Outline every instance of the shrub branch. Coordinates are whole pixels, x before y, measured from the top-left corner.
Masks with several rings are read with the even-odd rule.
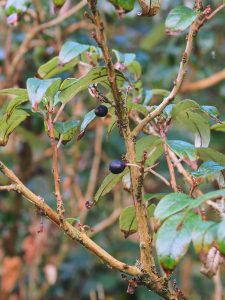
[[[13,171],[6,167],[3,162],[0,161],[0,170],[4,175],[8,177],[13,184],[3,190],[8,190],[8,188],[15,191],[19,193],[30,202],[40,209],[46,217],[50,219],[55,225],[59,227],[72,239],[77,241],[90,251],[100,258],[103,261],[112,268],[114,268],[120,271],[128,274],[134,276],[140,276],[141,272],[138,268],[134,266],[130,266],[124,263],[117,260],[102,248],[94,242],[83,232],[79,230],[71,225],[65,220],[62,224],[58,215],[50,206],[48,206],[45,202],[43,198],[35,194],[23,184]]]
[[[115,108],[118,121],[119,130],[124,139],[126,147],[127,153],[127,158],[131,164],[136,164],[135,144],[133,139],[131,133],[129,125],[129,118],[128,113],[123,96],[119,90],[116,79],[116,73],[108,46],[103,23],[101,17],[97,8],[97,0],[88,0],[89,6],[93,16],[88,16],[92,21],[95,25],[96,31],[93,35],[99,47],[102,49],[103,55],[108,72],[108,78],[113,96],[115,104]],[[131,192],[136,212],[136,216],[138,224],[138,229],[140,240],[140,250],[141,262],[145,270],[148,270],[150,273],[152,266],[154,269],[154,260],[151,254],[151,240],[149,232],[146,210],[146,208],[142,202],[143,198],[141,194],[141,199],[137,199],[138,182],[139,176],[139,172],[138,168],[134,167],[130,167],[131,181]]]
[[[162,112],[170,102],[172,102],[180,90],[182,84],[187,70],[187,66],[192,52],[193,46],[193,42],[199,30],[204,24],[207,20],[215,16],[215,12],[219,12],[223,7],[212,12],[210,7],[207,7],[203,12],[199,14],[199,15],[190,27],[189,32],[187,37],[187,41],[185,49],[183,53],[177,77],[174,83],[173,88],[170,93],[161,103],[156,109],[145,117],[135,128],[132,133],[135,139],[138,135],[149,122],[161,114]],[[201,1],[197,1],[196,6],[199,8]]]

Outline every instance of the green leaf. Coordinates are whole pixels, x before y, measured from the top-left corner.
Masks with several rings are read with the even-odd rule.
[[[213,125],[212,127],[211,125],[211,130],[220,131],[221,132],[225,132],[225,122],[221,122],[223,123],[218,123]]]
[[[192,201],[192,198],[185,194],[181,193],[171,193],[173,194],[169,194],[162,198],[157,206],[155,211],[154,213],[154,217],[159,220],[162,221],[174,214],[179,212],[185,208],[189,206]]]
[[[75,58],[76,58],[85,51],[87,51],[88,50],[90,46],[71,41],[68,41],[63,45],[59,54],[59,60],[61,65],[64,65],[70,62]]]
[[[133,61],[129,64],[127,68],[130,73],[134,75],[134,77],[135,81],[139,79],[140,79],[140,78],[142,74],[142,69],[141,64],[137,61],[135,60]]]
[[[28,94],[26,89],[18,88],[7,88],[9,89],[4,89],[0,90],[0,95],[7,95],[20,96],[22,98],[28,99]]]
[[[80,223],[80,218],[78,217],[76,218],[67,218],[65,219],[69,224],[74,225],[76,223]]]
[[[126,238],[136,232],[137,232],[138,226],[135,214],[135,210],[134,206],[130,206],[126,208],[125,208],[120,215],[119,220],[119,222],[120,230],[124,233],[125,237]]]
[[[60,64],[59,58],[60,57],[56,56],[46,63],[39,67],[38,72],[37,72],[39,77],[43,79],[47,79],[59,74],[72,68],[77,65],[79,60],[76,58],[71,61],[63,66],[61,65]]]
[[[21,98],[21,96],[18,96],[14,98],[15,99],[10,100],[9,104],[7,106],[6,110],[7,116],[10,116],[15,109],[22,104],[28,101],[28,97],[26,98]]]
[[[125,208],[120,215],[119,219],[119,223],[120,229],[124,234],[125,238],[133,234],[138,231],[138,226],[136,217],[135,210],[134,206],[130,206],[126,208]],[[147,208],[147,212],[148,218],[152,217],[153,213],[154,213],[155,205],[153,204]]]
[[[143,89],[143,105],[148,105],[153,96],[153,91],[148,89]]]
[[[46,79],[48,80],[52,80],[52,84],[50,86],[47,90],[45,94],[45,98],[46,97],[48,101],[53,101],[53,104],[54,102],[54,98],[56,94],[57,94],[61,84],[61,78],[55,78],[53,79]]]
[[[163,151],[162,146],[162,139],[156,136],[144,136],[137,141],[136,144],[135,149],[136,147],[136,157],[137,161],[141,161],[142,160],[144,151],[147,151],[150,155],[146,162],[148,164],[152,164],[162,155]]]
[[[9,116],[5,115],[0,119],[0,146],[5,146],[7,143],[10,135],[16,127],[20,125],[20,123],[26,119],[29,114],[23,110],[19,109],[15,109],[12,114],[8,117]]]
[[[156,207],[155,204],[152,204],[148,206],[147,209],[147,214],[148,218],[153,217],[154,213]]]
[[[199,168],[197,171],[192,172],[192,176],[199,178],[200,177],[205,177],[216,174],[225,169],[225,166],[223,166],[217,163],[212,161],[207,161],[209,162],[204,162]]]
[[[126,169],[120,174],[110,174],[107,176],[106,176],[101,185],[96,193],[94,197],[94,203],[97,203],[101,197],[102,197],[109,193],[115,185],[121,181],[123,176],[129,171]]]
[[[187,115],[186,124],[189,129],[194,133],[195,137],[195,147],[208,147],[210,140],[210,127],[208,119],[202,114],[194,112],[189,112],[185,115]]]
[[[201,106],[201,109],[210,116],[215,117],[217,117],[219,114],[219,112],[217,108],[213,106]]]
[[[196,160],[197,158],[197,153],[195,148],[194,145],[191,144],[187,142],[178,140],[167,140],[167,142],[166,142],[170,149],[174,152],[181,158],[187,158],[190,160]]]
[[[196,19],[200,12],[198,11],[194,11],[187,7],[183,6],[178,6],[173,9],[172,9],[167,17],[165,24],[166,28],[166,31],[171,34],[176,34],[181,32],[188,28],[194,21]]]
[[[152,89],[153,96],[154,95],[158,96],[157,95],[159,96],[166,97],[171,93],[167,90],[163,89]]]
[[[61,82],[61,78],[47,79],[43,80],[35,78],[29,78],[27,81],[27,89],[29,97],[29,99],[32,103],[32,107],[34,107],[41,102],[44,96],[49,97],[51,101],[53,97],[56,93],[57,92]]]
[[[217,235],[218,225],[216,222],[215,224],[214,224],[208,228],[208,229],[205,233],[203,237],[203,242],[202,251],[207,254],[210,249],[215,243]]]
[[[96,66],[99,65],[99,60],[104,57],[103,56],[101,48],[93,46],[90,46],[88,50],[88,56],[86,51],[80,54],[79,61],[81,61],[85,63],[90,66],[90,70],[91,68],[90,63],[90,59]]]
[[[135,0],[109,0],[109,2],[110,2],[118,9],[122,9],[126,12],[127,12],[131,11],[134,7]]]
[[[53,2],[57,9],[58,8],[59,9],[65,4],[66,0],[53,0]]]
[[[95,111],[94,109],[92,110],[85,115],[82,123],[81,124],[79,136],[79,140],[82,136],[83,137],[84,134],[88,126],[96,117]]]
[[[71,78],[64,80],[60,88],[61,91],[59,95],[59,99],[62,103],[66,103],[72,99],[75,95],[81,91],[86,89],[91,85],[98,83],[108,82],[108,73],[106,68],[104,67],[98,67],[91,69],[87,74],[80,78],[76,79],[71,79]],[[118,82],[119,81],[124,81],[125,79],[122,73],[118,71],[116,73]]]
[[[116,57],[117,61],[125,65],[126,66],[130,65],[136,58],[136,54],[132,53],[122,53],[114,49],[111,51],[113,51]]]
[[[169,270],[173,270],[181,259],[186,253],[188,249],[189,245],[191,241],[191,232],[188,226],[186,226],[184,221],[183,226],[179,226],[183,219],[183,214],[175,215],[166,220],[160,228],[157,234],[156,243],[156,248],[159,260],[164,269]]]
[[[154,193],[152,194],[145,194],[144,197],[144,201],[149,201],[153,199],[155,199],[159,200],[166,196],[168,194],[166,193]]]
[[[208,200],[211,200],[216,199],[222,197],[224,197],[225,195],[225,189],[222,189],[220,190],[209,192],[199,197],[194,200],[191,201],[193,202],[189,205],[188,209],[192,209],[196,208],[201,205]]]
[[[200,222],[202,222],[202,220],[201,216],[197,213],[193,211],[191,211],[187,213],[187,211],[183,211],[185,212],[182,212],[183,216],[182,224],[183,222],[188,229],[192,232],[194,229],[198,227]]]
[[[174,104],[171,104],[167,105],[165,109],[163,111],[163,115],[165,115],[165,117],[169,119],[172,118],[172,110],[174,106]]]
[[[218,248],[221,253],[221,254],[225,255],[225,218],[223,221],[219,223],[218,227],[217,232],[216,240],[218,244]]]
[[[206,115],[201,110],[198,104],[195,102],[191,100],[187,99],[180,102],[174,105],[172,109],[172,118],[177,122],[179,127],[183,127],[188,130],[193,132],[195,136],[195,147],[208,147],[210,140],[210,130],[209,121]]]
[[[71,120],[69,121],[63,122],[59,121],[55,123],[54,128],[57,134],[56,133],[56,138],[58,138],[59,139],[62,134],[62,143],[65,144],[72,140],[78,131],[80,126],[80,121]]]
[[[225,166],[225,156],[224,154],[217,151],[211,148],[198,148],[197,151],[198,156],[201,160],[206,161],[213,161],[221,165]]]
[[[117,122],[117,117],[114,115],[113,114],[110,120],[110,122],[107,128],[107,136],[109,137],[112,131],[116,126]]]
[[[146,107],[141,104],[130,102],[132,101],[128,101],[127,104],[127,108],[128,106],[129,111],[134,110],[136,110],[145,116],[147,116],[149,113]]]
[[[179,102],[173,105],[172,112],[172,118],[175,119],[181,113],[186,113],[188,111],[193,110],[201,108],[200,107],[198,103],[194,101],[189,99],[185,99],[185,100]]]
[[[29,100],[27,91],[26,89],[18,88],[10,88],[8,89],[4,89],[0,90],[0,97],[1,95],[8,96],[14,96],[16,97],[11,100],[10,100],[6,108],[6,112],[8,116],[12,113],[13,110],[23,103],[28,101]]]
[[[211,227],[215,225],[217,223],[210,221],[203,221],[199,222],[198,226],[195,227],[192,232],[192,242],[196,253],[199,254],[203,251],[205,250],[204,247],[204,240],[206,233],[209,229]]]

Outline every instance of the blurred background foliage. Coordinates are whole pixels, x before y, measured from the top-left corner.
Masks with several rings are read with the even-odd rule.
[[[0,245],[1,299],[6,300],[28,299],[57,300],[64,299],[117,300],[136,299],[141,300],[150,299],[155,300],[160,298],[144,288],[139,288],[134,295],[126,294],[127,284],[118,273],[105,267],[101,262],[79,245],[70,241],[35,209],[15,193],[0,192]],[[106,130],[107,118],[104,122],[96,121],[90,126],[84,138],[79,142],[74,140],[60,150],[60,167],[63,192],[68,217],[80,216],[81,222],[95,228],[97,224],[104,227],[104,220],[112,218],[110,225],[105,230],[94,233],[93,239],[119,259],[134,264],[138,255],[137,237],[135,235],[125,240],[118,227],[118,217],[121,207],[128,206],[131,202],[129,194],[122,190],[120,185],[115,188],[113,192],[104,197],[98,205],[88,212],[85,206],[85,201],[89,200],[86,193],[94,157],[101,159],[94,193],[108,173],[108,164],[110,160],[120,157],[124,152],[124,145],[116,128],[108,138]],[[171,1],[163,0],[160,13],[153,18],[136,16],[140,9],[137,4],[134,10],[123,17],[119,17],[114,8],[109,2],[102,0],[100,3],[110,47],[123,52],[135,52],[142,67],[142,79],[146,88],[161,88],[170,90],[175,79],[185,44],[185,34],[171,37],[165,34],[164,21],[170,10],[177,5],[183,4],[192,7],[193,1]],[[2,88],[12,86],[25,87],[26,79],[35,75],[39,66],[58,54],[62,44],[69,39],[82,43],[95,44],[90,35],[93,26],[83,17],[84,9],[58,26],[41,32],[32,41],[31,46],[20,62],[16,73],[11,78],[7,77],[4,64],[6,52],[8,51],[8,64],[31,26],[36,26],[32,22],[32,11],[19,21],[17,27],[7,26],[4,9],[0,7],[0,84]],[[50,142],[44,131],[42,119],[29,117],[12,135],[7,146],[0,149],[1,158],[7,165],[15,170],[23,182],[36,193],[44,197],[46,202],[55,207],[54,191],[52,176]],[[193,82],[216,73],[225,68],[225,41],[224,10],[218,16],[206,24],[198,35],[185,80]],[[173,277],[184,293],[194,300],[214,298],[214,283],[200,273],[200,261],[191,249],[174,273]],[[215,105],[221,113],[221,119],[225,121],[225,85],[224,81],[207,89],[183,93],[180,97],[192,99],[203,105]],[[96,101],[91,98],[88,92],[82,92],[65,108],[64,118],[72,117],[77,120],[96,106]],[[38,8],[42,21],[55,17],[49,1],[33,1]],[[151,193],[166,192],[161,182],[151,176],[146,181],[146,192]],[[211,146],[225,154],[224,133],[212,132]],[[173,127],[169,134],[174,139],[182,138],[187,141],[191,141],[190,133]],[[166,164],[162,160],[157,170],[167,177],[168,173]],[[205,5],[210,3],[214,9],[221,1],[203,1]],[[203,189],[209,190],[211,183],[206,182]],[[225,284],[225,270],[222,270],[222,280]],[[70,5],[76,5],[79,1],[70,1]],[[1,105],[4,105],[4,98],[1,98]],[[0,174],[3,184],[5,179]]]

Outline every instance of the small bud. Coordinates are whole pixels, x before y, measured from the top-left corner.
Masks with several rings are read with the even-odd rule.
[[[53,0],[53,3],[55,7],[57,10],[63,8],[61,7],[65,4],[66,0]]]
[[[85,202],[85,206],[87,209],[91,209],[92,208],[94,204],[92,200],[88,200]]]

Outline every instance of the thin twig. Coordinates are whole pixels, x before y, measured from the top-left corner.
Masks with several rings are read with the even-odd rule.
[[[151,173],[157,177],[162,181],[168,186],[172,186],[171,185],[168,180],[158,173],[150,168],[149,167],[146,171]]]
[[[63,140],[63,134],[61,134],[59,140],[57,144],[57,149],[59,149]]]
[[[190,92],[198,90],[206,89],[212,86],[217,84],[225,79],[225,69],[221,70],[223,71],[218,72],[207,78],[202,79],[195,82],[188,82],[183,85],[181,89],[182,94],[183,93]]]
[[[214,295],[214,300],[223,300],[223,287],[220,274],[220,268],[218,268],[218,270],[216,274],[213,278],[215,288]]]
[[[94,231],[88,236],[92,236],[91,237],[101,232],[112,225],[118,218],[121,212],[121,209],[119,208],[113,211],[111,215],[98,224],[93,227],[92,230]]]
[[[53,123],[56,123],[59,117],[63,111],[65,107],[66,104],[64,103],[62,103],[59,109],[56,114],[55,119],[54,117]]]
[[[219,12],[224,8],[225,8],[225,3],[222,4],[218,7],[208,16],[207,15],[207,20],[210,20],[211,19]]]
[[[97,88],[97,86],[93,86],[89,88],[89,93],[90,93],[92,97],[94,97],[100,101],[104,103],[108,103],[112,106],[114,106],[113,102],[99,91]]]
[[[13,190],[17,190],[18,188],[18,186],[14,184],[10,184],[12,185],[2,186],[0,186],[0,191],[8,191],[8,192]]]
[[[60,179],[58,165],[58,151],[54,133],[54,126],[52,116],[53,113],[51,109],[50,108],[47,121],[49,134],[51,141],[52,150],[53,160],[53,172],[55,188],[55,194],[57,201],[57,210],[59,217],[60,221],[63,222],[65,210],[64,207],[62,197],[60,186]]]
[[[92,198],[95,189],[99,171],[99,167],[101,159],[102,147],[103,129],[103,125],[100,119],[98,123],[97,121],[96,132],[95,144],[94,149],[95,153],[90,174],[89,181],[87,188],[87,191],[85,197],[88,200]]]
[[[164,141],[163,146],[163,148],[167,163],[170,175],[170,180],[172,189],[176,192],[178,191],[177,187],[176,178],[174,167],[174,166],[169,155],[169,148],[166,142],[166,135],[162,128],[161,127],[160,132],[161,136],[163,141]]]
[[[70,34],[78,30],[79,29],[81,29],[86,28],[84,29],[89,30],[93,29],[94,26],[86,21],[87,20],[81,20],[80,22],[73,24],[69,25],[64,29],[64,33],[66,34]]]

